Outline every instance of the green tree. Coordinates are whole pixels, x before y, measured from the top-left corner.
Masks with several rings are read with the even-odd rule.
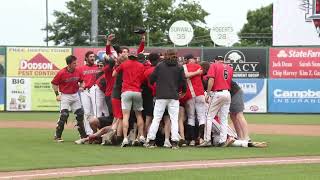
[[[192,0],[185,0],[174,6],[175,0],[99,0],[98,25],[98,31],[99,35],[104,35],[108,33],[114,33],[116,36],[116,43],[120,45],[136,45],[139,40],[139,37],[133,34],[134,28],[139,27],[149,28],[149,33],[150,45],[168,45],[172,43],[168,39],[168,30],[171,24],[177,20],[185,20],[190,22],[195,29],[195,37],[203,35],[207,30],[201,27],[197,24],[205,23],[204,19],[208,14],[198,3]],[[89,0],[75,0],[66,2],[67,12],[61,12],[55,11],[54,14],[56,21],[48,26],[48,31],[50,32],[49,41],[54,41],[55,45],[90,45],[91,3]],[[104,44],[101,38],[99,46]]]
[[[272,20],[273,6],[272,4],[253,11],[249,11],[247,14],[247,20],[248,22],[246,23],[238,34],[240,38],[240,42],[234,45],[235,46],[271,46],[272,44]]]

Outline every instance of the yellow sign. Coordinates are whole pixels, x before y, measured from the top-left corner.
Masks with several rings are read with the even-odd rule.
[[[56,100],[56,97],[52,89],[51,80],[53,79],[49,78],[32,78],[31,89],[31,110],[36,111],[58,111],[59,109],[59,104]]]
[[[7,76],[10,77],[54,77],[57,72],[61,69],[66,66],[65,58],[73,53],[71,48],[54,48],[32,47],[7,47]]]

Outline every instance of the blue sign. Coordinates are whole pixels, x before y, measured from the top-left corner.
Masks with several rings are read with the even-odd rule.
[[[267,106],[266,79],[255,79],[251,78],[253,79],[234,79],[232,80],[236,81],[243,91],[244,93],[244,100],[245,108],[244,112],[267,112]]]
[[[320,79],[288,79],[282,80],[278,79],[276,80],[269,80],[268,85],[268,112],[296,113],[320,113]]]
[[[5,96],[5,78],[0,78],[0,111],[3,111],[4,110]]]

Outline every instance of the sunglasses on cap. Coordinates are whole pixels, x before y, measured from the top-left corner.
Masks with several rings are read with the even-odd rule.
[[[216,55],[215,60],[224,60],[224,57],[222,56],[217,56]]]

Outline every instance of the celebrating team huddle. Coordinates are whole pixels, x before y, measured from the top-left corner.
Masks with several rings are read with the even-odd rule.
[[[219,56],[215,57],[213,62],[200,62],[190,54],[186,55],[182,61],[178,61],[177,51],[170,49],[163,55],[157,52],[152,52],[146,56],[144,49],[145,34],[141,34],[141,41],[137,52],[131,51],[125,47],[112,46],[112,40],[116,37],[112,34],[106,37],[106,53],[103,59],[96,61],[96,55],[90,50],[85,55],[85,65],[76,68],[76,57],[71,55],[66,58],[67,66],[59,71],[52,81],[53,88],[56,95],[56,100],[60,102],[60,117],[57,124],[54,140],[58,142],[63,142],[62,136],[64,125],[68,119],[70,109],[75,113],[77,122],[76,126],[80,135],[80,139],[76,140],[75,144],[96,143],[104,145],[119,145],[124,148],[131,145],[152,148],[160,146],[175,149],[184,146],[208,147],[212,146],[221,147],[233,146],[240,147],[267,147],[266,142],[254,142],[250,140],[246,121],[243,115],[244,106],[242,89],[232,80],[233,69],[223,62],[223,57]],[[234,126],[235,132],[228,124],[229,113]]]

